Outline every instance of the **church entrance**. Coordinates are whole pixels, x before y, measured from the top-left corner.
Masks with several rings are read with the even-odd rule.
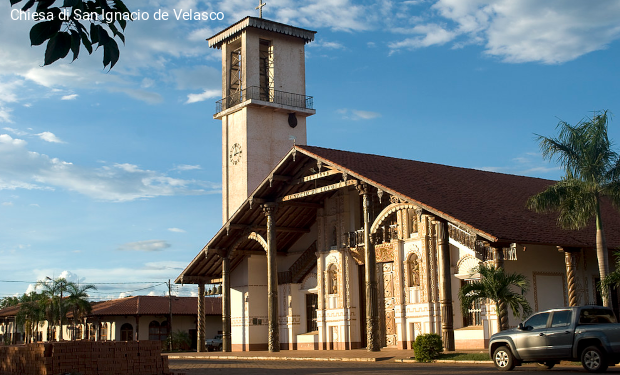
[[[394,262],[377,263],[377,275],[379,298],[379,321],[381,336],[381,345],[384,347],[391,347],[397,345],[396,331],[395,310],[394,275]]]

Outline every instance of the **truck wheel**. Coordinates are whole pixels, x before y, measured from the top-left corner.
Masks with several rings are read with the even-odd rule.
[[[547,369],[551,369],[555,366],[556,362],[547,361],[545,362],[538,362],[537,364],[539,368],[549,370]]]
[[[595,346],[589,346],[582,352],[581,357],[581,361],[582,365],[587,371],[596,373],[600,372],[604,372],[608,368],[608,364],[606,360],[605,355],[599,347]]]
[[[498,370],[505,371],[510,371],[515,367],[515,363],[513,355],[509,348],[506,346],[500,346],[495,350],[493,355],[493,359],[495,366]]]

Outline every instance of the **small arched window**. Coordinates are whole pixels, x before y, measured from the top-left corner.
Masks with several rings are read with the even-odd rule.
[[[415,287],[420,286],[420,269],[418,256],[413,252],[409,257],[407,261],[408,281],[408,287]]]
[[[336,265],[332,265],[329,267],[328,272],[328,294],[338,294],[338,273]]]
[[[121,341],[133,341],[133,327],[130,323],[126,323],[121,326],[120,332],[121,336]]]

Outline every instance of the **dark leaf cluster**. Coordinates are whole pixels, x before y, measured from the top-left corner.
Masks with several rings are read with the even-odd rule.
[[[103,48],[103,65],[112,69],[118,61],[120,56],[119,47],[115,39],[117,37],[125,44],[125,37],[123,33],[127,24],[127,20],[131,19],[130,11],[121,0],[10,0],[12,6],[23,3],[22,11],[33,11],[47,15],[45,19],[38,22],[31,28],[30,35],[31,45],[40,45],[47,42],[44,60],[44,66],[49,65],[60,59],[65,58],[71,51],[74,62],[78,57],[82,45],[90,54],[99,48]],[[99,14],[99,17],[84,17],[85,14]]]

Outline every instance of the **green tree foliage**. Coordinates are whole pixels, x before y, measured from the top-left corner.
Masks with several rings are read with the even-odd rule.
[[[77,322],[82,322],[87,315],[92,311],[92,306],[88,299],[88,291],[97,289],[94,285],[90,284],[84,285],[80,285],[75,283],[69,282],[67,288],[68,295],[66,301],[67,309],[72,312],[74,325]]]
[[[620,159],[618,154],[612,150],[612,143],[608,137],[608,124],[609,120],[607,110],[590,119],[584,120],[573,126],[561,120],[558,125],[559,133],[558,138],[551,138],[538,135],[543,158],[556,160],[565,169],[565,176],[558,182],[537,195],[530,197],[527,203],[528,208],[537,212],[559,212],[558,225],[565,229],[583,229],[594,216],[596,223],[596,246],[600,279],[604,281],[609,273],[608,253],[600,207],[602,197],[609,197],[617,208],[620,204]],[[608,289],[602,292],[604,306],[610,306]]]
[[[20,302],[20,298],[18,297],[11,296],[9,297],[5,297],[1,299],[0,300],[0,309],[3,309],[9,307],[18,305]]]
[[[167,337],[166,344],[166,349],[170,347],[170,341],[172,341],[172,349],[174,350],[185,351],[190,349],[191,344],[191,340],[188,332],[186,331],[178,330]]]
[[[464,285],[459,289],[458,296],[461,302],[461,309],[465,315],[474,302],[479,302],[483,303],[487,299],[492,300],[496,306],[496,311],[502,314],[504,310],[500,308],[500,303],[504,303],[511,308],[514,316],[519,317],[527,317],[533,312],[524,295],[529,289],[529,283],[524,275],[516,273],[506,273],[504,269],[488,265],[482,263],[473,271],[480,274],[480,279]],[[501,322],[501,316],[498,316],[498,331],[502,331]],[[513,290],[518,288],[519,294]]]
[[[94,290],[97,288],[93,285],[80,285],[62,278],[58,278],[54,280],[40,281],[36,284],[41,287],[44,298],[43,303],[44,317],[50,325],[58,323],[59,333],[59,340],[63,339],[62,325],[66,320],[67,312],[72,311],[75,320],[79,320],[91,311],[90,303],[87,300],[88,294],[88,290]]]
[[[36,341],[38,330],[40,323],[45,320],[45,308],[46,298],[43,294],[32,292],[29,294],[24,294],[21,299],[20,308],[16,316],[16,323],[23,326],[26,337],[25,342],[31,342]]]
[[[413,343],[413,347],[415,358],[417,362],[429,362],[433,360],[438,358],[443,349],[442,337],[437,334],[422,334],[418,335]]]
[[[44,15],[44,20],[39,20],[30,30],[31,45],[40,45],[47,42],[44,58],[44,66],[49,65],[60,59],[65,58],[71,50],[74,62],[78,58],[81,46],[85,47],[89,54],[100,47],[103,47],[103,66],[113,68],[119,59],[120,55],[119,46],[114,38],[117,37],[125,44],[124,31],[128,20],[131,20],[131,13],[121,0],[10,0],[11,6],[25,2],[20,10],[34,12]],[[96,13],[100,17],[93,17]]]

